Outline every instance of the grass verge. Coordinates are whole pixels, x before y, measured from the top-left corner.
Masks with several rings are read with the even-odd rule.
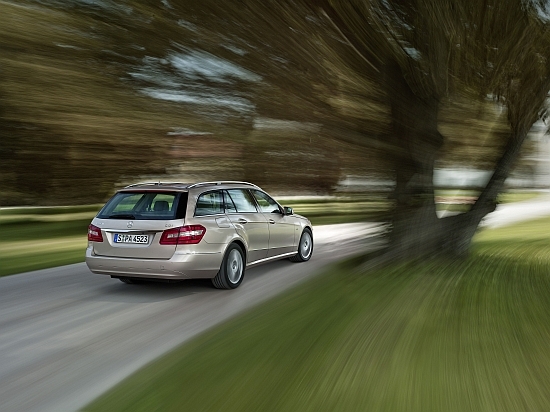
[[[14,274],[33,270],[37,270],[84,261],[84,256],[87,239],[87,227],[97,210],[80,210],[85,208],[56,208],[42,210],[38,209],[21,210],[17,213],[12,209],[0,211],[0,276]]]
[[[436,208],[440,211],[459,212],[463,213],[469,210],[477,198],[480,192],[473,190],[458,190],[436,190]],[[497,203],[502,204],[520,202],[530,200],[541,196],[541,192],[521,191],[517,192],[512,191],[501,193],[497,199]]]
[[[136,373],[85,409],[89,411],[238,411],[251,410],[274,411],[480,411],[495,412],[547,411],[550,406],[550,353],[547,346],[550,339],[550,218],[505,228],[483,231],[475,238],[473,256],[465,261],[428,261],[405,264],[366,273],[356,273],[353,260],[334,266],[324,274],[198,337]]]
[[[81,262],[84,260],[84,252],[87,244],[87,240],[85,236],[80,235],[78,236],[22,241],[4,242],[0,242],[0,257],[1,255],[0,276],[47,268]]]

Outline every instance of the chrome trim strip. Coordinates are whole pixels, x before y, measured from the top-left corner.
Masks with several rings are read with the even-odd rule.
[[[144,229],[106,229],[100,228],[106,233],[145,233],[150,234],[163,232],[163,229],[158,230]]]
[[[270,262],[268,261],[280,259],[286,257],[290,257],[295,255],[299,252],[295,251],[297,252],[291,252],[278,255],[262,259],[252,262],[248,263],[247,266],[248,267],[263,263]]]

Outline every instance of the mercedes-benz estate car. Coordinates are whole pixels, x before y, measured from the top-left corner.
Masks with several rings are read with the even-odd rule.
[[[99,212],[89,225],[86,263],[93,273],[109,275],[126,283],[135,283],[141,280],[177,280],[195,278],[210,278],[216,288],[233,289],[239,286],[243,279],[245,268],[273,260],[287,258],[295,262],[309,261],[313,251],[313,234],[311,222],[307,218],[293,213],[292,208],[282,206],[258,186],[245,182],[222,181],[189,184],[181,183],[147,183],[131,185],[117,191]]]

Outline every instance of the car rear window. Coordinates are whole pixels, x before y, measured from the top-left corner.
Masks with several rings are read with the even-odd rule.
[[[125,192],[117,192],[106,204],[99,213],[97,217],[105,219],[122,219],[145,220],[168,220],[185,218],[185,213],[188,195],[186,192],[165,192],[145,191]]]

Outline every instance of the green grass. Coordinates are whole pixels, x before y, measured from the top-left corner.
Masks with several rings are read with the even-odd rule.
[[[81,245],[73,247],[69,250],[58,250],[53,253],[40,251],[30,256],[27,254],[23,255],[2,257],[2,263],[0,267],[0,276],[2,276],[30,271],[37,270],[65,265],[82,262],[84,261],[85,249],[86,246],[84,242],[84,246]]]
[[[99,209],[98,205],[60,207],[46,208],[12,208],[0,210],[0,276],[2,276],[80,262],[84,261],[87,228],[91,220]]]
[[[507,192],[501,193],[498,197],[498,201],[501,203],[510,203],[514,202],[525,201],[533,199],[539,196],[541,196],[541,192]]]
[[[6,236],[6,240],[0,241],[0,255],[1,259],[0,270],[0,276],[8,275],[27,271],[36,270],[85,261],[84,257],[87,240],[86,234],[89,221],[83,222],[71,225],[66,222],[61,222],[54,224],[42,224],[33,230],[24,226],[19,230],[14,229],[13,240],[3,232],[1,237]],[[4,226],[0,226],[0,230],[5,230]],[[62,232],[63,228],[67,230]]]
[[[293,207],[294,212],[308,217],[311,221],[313,225],[318,225],[355,222],[360,221],[378,221],[386,217],[391,204],[387,199],[387,194],[382,196],[376,195],[351,197],[310,199],[279,199],[281,204]]]
[[[529,200],[537,197],[541,195],[541,192],[531,191],[510,191],[501,193],[498,197],[498,203],[509,203]],[[479,190],[450,189],[437,189],[435,192],[436,197],[451,197],[463,198],[476,197],[480,194]]]
[[[353,260],[334,266],[322,275],[194,339],[136,373],[85,409],[91,411],[343,411],[499,412],[550,411],[550,324],[550,218],[506,228],[483,231],[475,238],[472,257],[465,261],[428,261],[398,265],[385,269],[359,273]]]
[[[479,194],[479,191],[471,190],[458,190],[436,190],[436,194],[437,210],[443,210],[451,212],[459,212],[463,213],[468,211]],[[530,200],[542,195],[540,192],[533,192],[527,191],[515,192],[511,191],[502,193],[497,197],[497,203],[501,204],[518,202]]]

